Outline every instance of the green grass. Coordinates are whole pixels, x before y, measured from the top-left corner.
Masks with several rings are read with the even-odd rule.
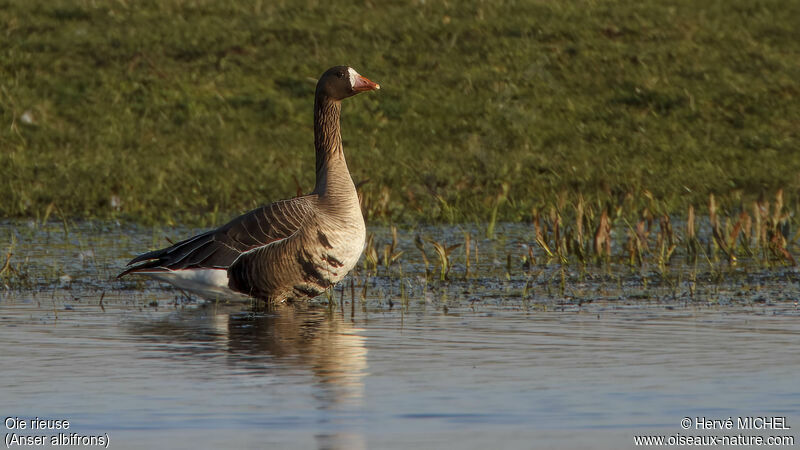
[[[356,181],[370,180],[363,186],[370,222],[489,221],[507,182],[508,194],[496,210],[498,220],[523,220],[564,193],[602,203],[626,196],[656,199],[673,213],[683,214],[689,204],[704,205],[712,192],[726,208],[785,187],[790,208],[796,208],[800,178],[800,47],[800,2],[780,0],[654,1],[366,1],[354,7],[349,1],[132,1],[0,0],[0,217],[42,217],[53,202],[58,216],[131,219],[142,222],[211,223],[259,204],[295,195],[298,183],[306,192],[313,186],[312,109],[314,81],[329,65],[350,64],[383,88],[347,101],[343,116],[343,134],[350,167]],[[120,199],[119,209],[111,206],[112,195]]]

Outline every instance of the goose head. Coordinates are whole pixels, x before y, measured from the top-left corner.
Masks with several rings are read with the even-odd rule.
[[[352,68],[348,66],[336,66],[327,70],[321,77],[317,85],[316,91],[317,95],[321,94],[335,100],[341,100],[362,92],[380,89],[380,85],[375,83],[359,74]]]

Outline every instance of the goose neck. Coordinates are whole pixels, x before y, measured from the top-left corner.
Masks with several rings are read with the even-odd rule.
[[[321,195],[332,194],[331,189],[347,180],[352,184],[346,164],[343,151],[340,127],[341,102],[330,98],[324,95],[317,95],[315,100],[314,117],[314,129],[316,156],[316,184],[314,192]]]

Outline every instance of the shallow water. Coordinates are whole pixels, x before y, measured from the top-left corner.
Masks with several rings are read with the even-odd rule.
[[[683,417],[720,419],[755,416],[784,416],[792,430],[773,430],[767,434],[793,437],[800,426],[797,345],[800,332],[796,272],[790,269],[732,275],[720,286],[700,285],[704,298],[690,297],[686,285],[645,287],[641,277],[621,275],[615,280],[592,274],[568,278],[564,296],[552,278],[561,270],[542,266],[534,275],[515,265],[507,275],[507,253],[530,237],[513,225],[501,228],[504,239],[479,243],[485,256],[472,279],[446,283],[425,280],[422,265],[413,259],[413,244],[407,247],[403,267],[371,275],[360,269],[352,290],[335,291],[331,305],[324,297],[311,305],[253,308],[247,304],[198,304],[157,283],[112,280],[128,256],[151,245],[162,231],[86,223],[69,232],[15,224],[2,228],[14,245],[18,271],[0,297],[1,412],[4,417],[68,419],[71,431],[83,435],[108,434],[112,448],[570,448],[632,448],[635,434],[702,434],[679,426]],[[6,434],[39,435],[31,430],[6,430]],[[530,280],[530,294],[520,295],[523,280]],[[759,434],[735,429],[714,434]],[[379,230],[380,239],[387,240],[388,230]]]

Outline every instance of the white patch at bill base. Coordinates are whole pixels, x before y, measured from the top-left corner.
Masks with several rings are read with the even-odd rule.
[[[355,86],[357,78],[360,76],[353,68],[349,67],[348,66],[348,70],[350,83],[351,89]]]

